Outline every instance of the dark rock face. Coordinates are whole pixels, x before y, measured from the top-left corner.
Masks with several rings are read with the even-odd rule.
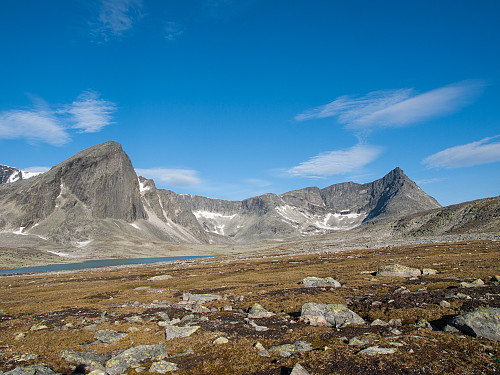
[[[13,178],[17,180],[22,178],[22,173],[19,169],[2,165],[0,165],[0,184],[4,184],[8,182],[10,180],[9,179]]]

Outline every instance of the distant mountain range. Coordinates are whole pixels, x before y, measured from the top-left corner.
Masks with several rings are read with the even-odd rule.
[[[365,184],[349,182],[332,185],[323,189],[310,187],[278,195],[270,193],[240,201],[230,201],[176,193],[156,188],[154,181],[137,176],[129,158],[117,142],[107,142],[89,148],[53,167],[47,172],[28,179],[16,168],[2,166],[0,192],[0,231],[38,239],[68,246],[79,247],[92,246],[92,240],[107,239],[134,241],[155,241],[211,244],[234,243],[251,243],[267,240],[282,240],[348,230],[364,224],[390,221],[412,214],[441,207],[438,202],[423,191],[397,167],[381,179]]]

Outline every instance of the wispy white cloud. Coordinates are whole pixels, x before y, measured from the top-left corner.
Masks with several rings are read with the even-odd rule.
[[[428,168],[445,168],[449,169],[472,166],[496,162],[500,162],[500,142],[490,142],[493,140],[500,137],[500,134],[492,137],[488,137],[481,140],[463,145],[456,146],[443,150],[424,159],[423,162]]]
[[[313,157],[307,161],[299,164],[300,165],[288,169],[287,173],[292,176],[313,177],[320,178],[337,174],[345,174],[359,169],[376,159],[382,151],[381,147],[363,144],[359,144],[347,149],[325,152]]]
[[[426,185],[435,183],[440,182],[444,180],[443,178],[431,178],[429,179],[424,179],[415,181],[417,185],[421,186],[422,185]]]
[[[101,0],[98,19],[98,25],[95,29],[96,32],[107,38],[111,36],[121,36],[126,31],[132,28],[135,23],[142,17],[143,4],[142,0]]]
[[[464,81],[420,94],[416,94],[413,89],[386,90],[372,92],[362,97],[342,96],[327,104],[304,112],[294,117],[296,121],[302,121],[321,118],[336,117],[338,122],[344,125],[348,129],[357,131],[368,130],[378,127],[401,127],[453,113],[470,103],[478,96],[485,84],[481,81]]]
[[[65,144],[70,140],[70,136],[66,131],[61,121],[51,112],[38,109],[32,109],[28,110],[12,110],[0,112],[0,138],[7,139],[25,139],[31,142],[43,142],[58,146]]]
[[[97,93],[90,91],[86,91],[79,96],[66,110],[72,117],[74,122],[73,128],[80,129],[85,133],[92,133],[100,131],[104,127],[112,123],[112,115],[116,110],[116,105],[112,102],[101,99]]]
[[[170,40],[168,41],[173,41],[177,39],[184,33],[185,29],[182,25],[176,22],[168,22],[165,27],[165,39]]]
[[[79,129],[83,132],[87,133],[100,131],[104,127],[111,124],[112,114],[116,109],[116,104],[100,99],[97,93],[85,92],[72,104],[52,107],[39,100],[32,108],[0,111],[0,139],[24,139],[30,142],[42,142],[57,146],[63,145],[71,140],[69,129]]]
[[[195,186],[201,183],[201,180],[198,176],[198,172],[194,170],[186,169],[153,168],[148,169],[135,169],[136,173],[141,176],[152,179],[158,182],[160,181],[170,186],[181,187],[188,187]]]

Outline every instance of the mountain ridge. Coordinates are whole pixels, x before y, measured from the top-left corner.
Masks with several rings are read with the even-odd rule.
[[[379,180],[363,184],[349,182],[331,185],[325,188],[309,187],[279,194],[269,193],[239,201],[233,201],[176,193],[170,190],[158,189],[153,181],[137,175],[128,156],[119,143],[109,141],[83,150],[53,167],[47,172],[29,179],[0,185],[0,231],[37,236],[57,243],[79,247],[92,246],[92,241],[107,238],[123,241],[154,241],[215,244],[232,243],[252,243],[268,240],[281,240],[352,229],[362,224],[388,221],[404,215],[440,207],[437,201],[424,192],[397,167]]]

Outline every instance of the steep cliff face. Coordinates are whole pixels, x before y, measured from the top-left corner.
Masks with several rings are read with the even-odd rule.
[[[3,165],[0,165],[0,184],[4,184],[12,181],[16,181],[17,180],[22,179],[22,173],[19,169]]]

